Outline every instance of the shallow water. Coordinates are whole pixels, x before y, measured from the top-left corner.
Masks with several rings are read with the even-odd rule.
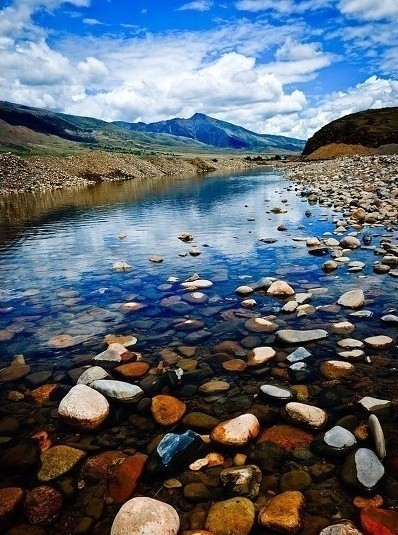
[[[7,362],[14,354],[22,353],[28,358],[62,358],[66,353],[101,349],[103,336],[110,332],[135,333],[139,340],[138,349],[178,343],[200,343],[213,344],[224,337],[239,339],[239,329],[227,324],[223,312],[239,307],[240,300],[234,291],[237,286],[253,282],[263,276],[281,277],[301,291],[327,283],[328,293],[316,297],[316,306],[335,302],[343,285],[357,284],[376,296],[388,286],[397,287],[392,278],[373,275],[369,266],[365,272],[350,274],[344,265],[336,274],[325,276],[319,268],[325,259],[309,256],[304,243],[291,238],[319,236],[332,229],[333,212],[325,207],[311,206],[311,217],[304,214],[308,206],[279,172],[256,170],[227,176],[206,176],[194,179],[158,179],[102,184],[88,189],[21,196],[4,201],[0,224],[0,267],[1,279],[0,302],[0,359]],[[185,302],[180,282],[195,273],[214,281],[213,287],[204,292],[209,298],[206,304],[194,305]],[[204,325],[197,337],[174,331],[174,326],[182,318],[203,320]],[[257,295],[257,311],[268,314],[281,304],[279,300]],[[62,333],[74,338],[62,351],[53,348],[51,340]],[[112,264],[121,260],[128,262],[133,268],[125,273],[113,273]],[[126,312],[120,307],[131,300],[146,305],[137,312]],[[194,236],[194,242],[184,244],[177,236],[186,231]],[[161,301],[170,296],[183,300],[171,308]],[[180,256],[194,247],[201,251],[200,257]],[[165,260],[160,264],[153,264],[148,259],[158,254]],[[374,305],[386,309],[395,304],[385,300]],[[360,260],[368,251],[357,251],[351,257]],[[276,238],[275,244],[262,243],[262,238]],[[287,212],[276,214],[269,212],[276,206]],[[276,230],[282,222],[289,229],[284,232]],[[167,284],[168,277],[176,277],[179,282]],[[322,321],[321,314],[311,321]],[[118,237],[121,232],[127,236],[122,239]]]

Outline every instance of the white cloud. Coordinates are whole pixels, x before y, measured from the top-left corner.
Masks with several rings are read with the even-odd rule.
[[[238,10],[251,12],[272,11],[282,14],[301,13],[321,9],[330,6],[333,0],[240,0],[234,5]]]
[[[395,106],[398,100],[398,80],[381,78],[373,76],[346,91],[335,92],[325,96],[315,107],[307,108],[297,113],[275,116],[263,123],[263,131],[278,133],[282,135],[292,135],[296,137],[306,139],[323,126],[334,120],[351,113],[368,109]]]
[[[346,15],[372,21],[387,18],[394,18],[398,17],[398,4],[397,0],[339,0],[339,8],[342,13]]]
[[[106,24],[96,19],[92,18],[83,18],[83,23],[85,24],[94,26],[95,25],[104,25]]]
[[[194,0],[194,1],[184,4],[177,10],[181,11],[192,10],[202,12],[208,11],[212,8],[213,2],[209,0]]]

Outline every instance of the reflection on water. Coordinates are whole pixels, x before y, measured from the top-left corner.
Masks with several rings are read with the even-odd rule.
[[[324,276],[320,268],[323,259],[309,256],[304,244],[291,238],[319,235],[330,229],[331,214],[318,207],[312,207],[313,217],[305,217],[306,206],[280,174],[256,170],[245,174],[205,177],[187,180],[179,179],[134,180],[129,182],[107,183],[88,188],[5,198],[2,202],[0,229],[0,338],[1,360],[8,360],[13,354],[23,353],[28,357],[63,357],[69,352],[96,351],[102,348],[102,338],[108,332],[137,333],[142,348],[150,345],[213,343],[220,337],[234,337],[241,327],[239,322],[226,322],[228,311],[241,306],[235,291],[236,287],[264,276],[286,277],[299,290],[322,285]],[[194,273],[213,281],[214,285],[206,291],[206,302],[193,305],[179,283]],[[342,286],[341,280],[328,276],[329,293],[319,297],[317,305],[332,303]],[[175,326],[181,318],[200,319],[204,326],[198,333],[180,332]],[[256,295],[259,313],[270,314],[279,303],[267,297]],[[128,262],[133,268],[127,273],[113,273],[111,264],[121,260]],[[70,340],[67,348],[58,349],[53,337],[66,333]],[[382,280],[369,277],[363,284],[377,293]],[[133,300],[144,305],[137,312],[127,311],[122,305]],[[177,239],[183,232],[190,232],[196,238],[190,245]],[[153,264],[148,259],[158,254],[165,260],[160,264]],[[202,253],[196,258],[188,253],[194,246]],[[264,244],[262,238],[276,238],[276,244]],[[269,212],[274,206],[287,213],[276,214]],[[281,223],[288,227],[287,233],[276,230]],[[178,282],[167,282],[172,275]],[[347,282],[357,275],[349,274]],[[127,235],[121,240],[120,233]]]

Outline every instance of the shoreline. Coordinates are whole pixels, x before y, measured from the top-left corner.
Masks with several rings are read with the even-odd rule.
[[[225,172],[253,168],[259,165],[245,159],[241,156],[203,158],[196,156],[173,157],[153,156],[146,158],[138,157],[126,154],[114,154],[103,152],[89,152],[82,154],[62,157],[46,156],[24,158],[8,153],[0,154],[0,198],[12,194],[32,192],[41,192],[78,187],[86,187],[97,183],[130,180],[138,178],[158,178],[174,176],[196,176],[211,172]]]

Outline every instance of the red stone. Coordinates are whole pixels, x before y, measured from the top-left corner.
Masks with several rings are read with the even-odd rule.
[[[47,486],[38,486],[28,493],[24,506],[26,516],[31,524],[46,525],[51,524],[59,515],[62,505],[62,497],[60,493],[51,487]]]
[[[139,378],[145,375],[148,371],[150,367],[149,364],[143,361],[138,361],[125,364],[121,365],[115,368],[115,372],[116,372],[125,378],[133,378],[131,379]]]
[[[41,405],[49,401],[50,397],[52,393],[58,386],[57,384],[45,384],[29,392],[28,397],[32,399],[37,404]]]
[[[108,494],[116,503],[123,503],[133,496],[144,470],[148,457],[147,455],[141,453],[137,453],[126,458],[116,469],[108,484]]]
[[[101,453],[90,458],[85,462],[81,469],[81,473],[80,474],[81,478],[90,483],[106,482],[113,474],[116,469],[124,460],[128,456],[120,451],[109,451],[107,452]]]
[[[31,438],[39,440],[38,441],[39,447],[42,453],[48,450],[52,446],[52,442],[47,432],[43,430],[38,432],[34,434]]]
[[[153,417],[158,424],[165,425],[173,425],[183,418],[186,410],[186,404],[172,396],[166,395],[157,395],[152,400],[151,412]]]
[[[16,487],[8,487],[6,488],[0,489],[0,529],[6,529],[10,526],[12,522],[17,509],[23,499],[24,493],[23,489]]]
[[[394,511],[376,508],[367,508],[361,510],[360,515],[362,526],[366,532],[367,535],[398,535],[398,512]]]
[[[285,425],[277,425],[263,431],[258,442],[271,441],[277,444],[286,451],[292,451],[297,448],[305,448],[309,447],[313,440],[313,436],[306,432],[293,426]]]

